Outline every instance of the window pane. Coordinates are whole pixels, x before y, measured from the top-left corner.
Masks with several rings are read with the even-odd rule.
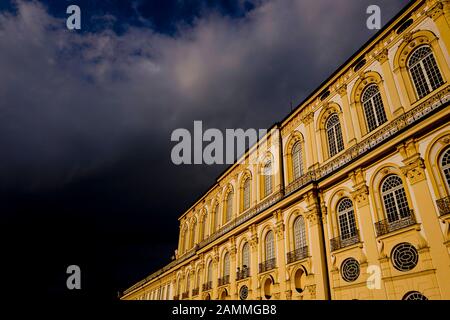
[[[242,267],[244,267],[245,266],[249,268],[250,266],[250,261],[249,246],[247,242],[243,247],[242,258]]]
[[[271,231],[270,230],[266,236],[266,260],[269,260],[274,258],[275,257],[274,250],[274,245],[273,232]]]
[[[272,193],[272,175],[271,177],[272,171],[271,166],[271,162],[269,162],[265,165],[264,170],[264,188],[265,196],[266,196]]]
[[[298,216],[300,217],[297,217],[294,223],[294,249],[298,249],[302,248],[306,246],[306,236],[304,220],[303,216]]]
[[[227,208],[226,215],[226,222],[228,222],[231,220],[232,216],[233,205],[233,201],[234,191],[233,193],[232,191],[228,193],[227,199],[226,210]]]
[[[406,195],[401,178],[395,175],[391,175],[386,178],[382,185],[382,196],[385,209],[387,216],[389,222],[393,222],[406,217],[410,215],[409,205],[408,204]]]
[[[292,150],[292,160],[293,174],[293,178],[294,180],[298,178],[303,174],[302,153],[300,142],[296,142]]]
[[[384,107],[379,89],[376,84],[372,84],[367,87],[364,92],[362,96],[362,101],[364,109],[365,116],[368,127],[369,132],[375,129],[379,126],[387,121],[387,117],[386,116]]]
[[[441,163],[441,167],[447,184],[448,189],[450,192],[450,148],[448,148],[444,153],[442,157]]]
[[[327,121],[326,127],[327,133],[329,152],[331,157],[335,155],[344,149],[344,145],[343,140],[341,128],[338,115],[336,113],[332,115],[331,115]]]
[[[243,203],[243,209],[245,210],[249,208],[250,206],[250,178],[247,178],[244,183]]]
[[[441,74],[432,51],[429,46],[423,46],[416,49],[409,59],[408,66],[412,79],[418,95],[419,99],[425,96],[429,93],[441,86],[444,82]]]
[[[347,239],[356,235],[356,224],[353,206],[353,204],[351,200],[347,198],[343,198],[345,199],[341,200],[338,206],[338,216],[340,232],[341,239]]]

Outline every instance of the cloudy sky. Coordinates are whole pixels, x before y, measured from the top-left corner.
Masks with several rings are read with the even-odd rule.
[[[17,288],[23,276],[31,277],[41,294],[113,299],[117,293],[168,262],[177,244],[178,230],[177,217],[212,184],[224,166],[175,166],[170,161],[171,132],[178,128],[193,129],[193,120],[201,120],[206,128],[267,128],[285,116],[312,91],[368,40],[376,31],[366,29],[366,8],[373,3],[382,9],[382,24],[386,23],[409,1],[403,0],[169,0],[161,1],[139,0],[47,1],[1,0],[0,5],[0,178],[0,211],[5,222],[1,224],[8,270]],[[81,265],[83,289],[76,293],[65,290],[65,268],[71,264]],[[80,5],[82,15],[82,28],[79,32],[66,30],[66,7],[71,4]]]

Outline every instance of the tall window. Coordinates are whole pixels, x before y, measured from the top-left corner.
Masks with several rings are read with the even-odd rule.
[[[272,165],[271,161],[269,161],[265,164],[263,174],[264,172],[264,196],[267,196],[272,193]]]
[[[195,220],[192,227],[191,245],[190,247],[193,247],[195,245],[196,237],[197,221]]]
[[[298,216],[300,217],[297,217],[294,223],[294,249],[300,249],[306,247],[306,238],[305,225],[303,216]]]
[[[200,288],[200,272],[197,272],[196,279],[196,288]]]
[[[205,213],[202,224],[202,239],[206,239],[207,235],[207,227],[206,229],[207,223],[207,219],[208,215],[209,214]]]
[[[302,176],[303,172],[303,166],[302,155],[301,144],[300,142],[296,142],[293,147],[292,150],[292,161],[293,175],[293,179],[295,180],[301,176]]]
[[[225,277],[230,275],[230,258],[228,252],[227,252],[224,257],[223,266],[223,276]]]
[[[362,102],[364,110],[366,120],[368,127],[369,132],[372,131],[382,124],[386,122],[387,120],[383,103],[379,89],[376,83],[368,86],[365,90],[362,95]]]
[[[250,206],[250,181],[252,180],[248,176],[244,182],[243,193],[243,210],[245,210],[249,208]]]
[[[230,191],[227,196],[226,207],[226,222],[228,222],[231,220],[232,216],[233,204],[233,200],[234,192],[232,191]]]
[[[449,193],[450,191],[450,148],[447,148],[447,149],[442,156],[441,161],[441,168],[446,181],[447,186]]]
[[[343,137],[341,127],[339,120],[339,116],[335,113],[329,117],[326,123],[326,128],[328,143],[330,157],[335,155],[344,149]]]
[[[185,253],[189,248],[188,249],[189,244],[188,229],[188,227],[186,226],[184,231],[183,240],[184,241],[183,246],[184,248],[183,249]]]
[[[207,282],[212,282],[212,273],[213,269],[212,262],[211,260],[208,265],[207,272]]]
[[[269,231],[266,236],[265,239],[265,246],[266,260],[274,259],[275,258],[274,241],[274,236],[272,231]]]
[[[190,278],[189,273],[186,277],[186,288],[185,292],[189,292],[190,290]]]
[[[340,201],[337,208],[338,214],[339,225],[340,235],[343,240],[347,239],[352,237],[356,235],[357,231],[356,230],[356,224],[354,212],[353,205],[352,201],[348,198],[344,198],[344,199]]]
[[[214,231],[217,231],[219,227],[219,205],[218,202],[215,206],[214,213]]]
[[[242,250],[242,267],[247,266],[245,267],[250,268],[250,251],[249,244],[247,243],[245,243]]]
[[[401,219],[410,216],[410,211],[406,195],[401,178],[396,175],[389,175],[384,181],[381,188],[384,206],[387,216],[389,222],[393,222]]]
[[[415,50],[409,59],[408,64],[408,68],[419,98],[419,99],[425,96],[429,93],[441,86],[444,82],[439,69],[436,62],[433,52],[429,46],[421,46]]]

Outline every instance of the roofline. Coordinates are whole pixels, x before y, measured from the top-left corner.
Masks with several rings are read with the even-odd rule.
[[[241,158],[246,156],[251,148],[256,145],[272,131],[275,127],[279,127],[302,108],[307,104],[307,102],[317,95],[319,95],[324,89],[323,87],[339,74],[353,66],[352,61],[365,51],[369,51],[375,44],[378,40],[393,24],[398,19],[414,6],[418,6],[426,0],[412,0],[404,7],[392,18],[376,33],[367,41],[351,56],[343,63],[324,81],[308,96],[300,103],[280,121],[273,124],[268,130],[267,134],[260,138],[251,146],[247,148]],[[217,177],[212,185],[200,196],[179,216],[178,220],[180,220],[191,210],[217,186],[220,179],[238,163],[238,160],[225,168]]]

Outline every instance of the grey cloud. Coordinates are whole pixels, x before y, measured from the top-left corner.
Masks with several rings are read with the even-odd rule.
[[[93,33],[70,32],[64,28],[65,22],[51,16],[40,3],[19,0],[17,15],[0,13],[0,137],[0,145],[4,151],[0,165],[0,176],[4,187],[14,183],[29,183],[33,185],[65,183],[115,161],[124,153],[136,137],[148,137],[155,147],[170,143],[170,131],[180,127],[191,128],[193,120],[204,120],[205,126],[222,128],[229,127],[268,127],[288,113],[291,99],[295,105],[374,33],[365,28],[365,8],[373,1],[338,0],[292,1],[255,1],[257,7],[243,18],[233,19],[210,13],[195,21],[194,26],[181,26],[175,37],[156,33],[149,29],[130,27],[128,31],[119,35],[110,30]],[[402,7],[402,1],[381,1],[384,22]],[[114,17],[107,16],[104,20],[114,22]],[[163,153],[162,158],[166,159],[171,155]],[[164,148],[154,152],[167,152]]]

